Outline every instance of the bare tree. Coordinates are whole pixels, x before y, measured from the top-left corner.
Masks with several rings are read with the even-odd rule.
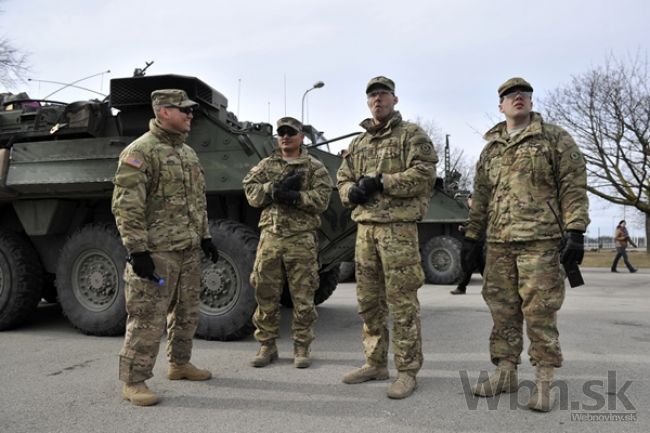
[[[24,76],[28,70],[28,62],[27,64],[28,55],[24,52],[14,47],[10,40],[4,36],[0,36],[0,85],[9,88],[15,86],[17,82],[24,82]],[[0,13],[4,12],[0,8]],[[1,4],[3,0],[0,0]]]
[[[24,81],[24,74],[28,71],[27,60],[27,54],[14,47],[8,39],[3,37],[4,38],[0,38],[0,84],[6,87],[11,87],[20,81]]]
[[[461,175],[458,181],[458,189],[471,191],[473,183],[474,169],[475,161],[470,160],[468,157],[463,155],[463,150],[453,145],[453,140],[450,139],[450,167],[444,167],[444,150],[446,142],[445,137],[434,121],[430,120],[424,120],[419,117],[413,122],[420,126],[429,136],[433,142],[435,150],[440,161],[437,165],[439,177],[445,178],[444,170],[455,171]]]
[[[588,182],[587,190],[592,193],[610,202],[634,207],[645,214],[645,225],[646,239],[650,238],[650,91],[647,59],[638,56],[622,61],[610,56],[606,60],[604,65],[580,75],[573,76],[568,84],[551,92],[542,101],[546,117],[568,129],[576,140],[587,160]],[[650,254],[650,245],[647,250]]]

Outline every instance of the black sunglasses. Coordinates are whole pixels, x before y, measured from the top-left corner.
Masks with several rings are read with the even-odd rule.
[[[194,111],[194,106],[181,107],[173,105],[167,105],[166,108],[173,108],[177,109],[181,112],[187,115],[192,114]]]
[[[280,137],[288,136],[291,137],[296,136],[298,133],[299,132],[291,128],[287,128],[285,129],[281,129],[277,131],[277,135]]]

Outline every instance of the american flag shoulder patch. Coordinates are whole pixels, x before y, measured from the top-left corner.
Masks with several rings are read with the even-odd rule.
[[[123,159],[122,158],[122,163],[126,164],[137,169],[138,169],[142,166],[143,162],[142,160],[134,156],[128,156]]]

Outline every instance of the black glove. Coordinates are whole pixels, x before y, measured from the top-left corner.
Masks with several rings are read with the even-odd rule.
[[[356,204],[364,204],[369,201],[369,197],[364,189],[359,186],[355,184],[350,189],[348,193],[348,198],[351,203]]]
[[[298,191],[282,188],[282,186],[274,186],[272,194],[272,199],[276,202],[282,204],[291,205],[295,205],[299,199],[300,195]]]
[[[302,179],[302,172],[293,172],[285,177],[284,179],[279,182],[282,189],[286,189],[295,191],[299,191],[301,187]]]
[[[209,258],[213,263],[217,263],[219,258],[219,254],[216,246],[212,243],[212,239],[208,238],[204,238],[201,242],[201,247],[207,258]]]
[[[461,267],[465,273],[471,273],[481,265],[482,247],[481,243],[475,239],[464,237],[463,240],[461,250]]]
[[[570,230],[566,232],[564,246],[560,255],[560,261],[563,265],[576,263],[577,264],[581,264],[584,254],[584,234],[578,231]]]
[[[369,196],[378,191],[380,192],[383,191],[383,185],[381,181],[381,175],[377,176],[361,176],[357,182],[357,185],[363,189],[366,193]]]
[[[155,274],[155,266],[150,254],[150,252],[146,251],[144,252],[140,252],[132,253],[129,260],[136,275],[141,278],[145,278],[157,282],[159,280]]]

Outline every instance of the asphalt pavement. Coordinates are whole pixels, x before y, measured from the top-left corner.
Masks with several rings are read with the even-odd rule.
[[[164,344],[149,385],[162,399],[157,406],[145,408],[132,406],[121,398],[117,369],[122,337],[95,337],[83,335],[69,325],[56,305],[41,305],[31,323],[21,328],[0,333],[0,433],[38,432],[368,432],[573,432],[650,431],[650,270],[613,274],[605,269],[583,269],[586,286],[567,290],[567,298],[558,318],[565,363],[557,372],[559,400],[554,411],[546,414],[532,412],[525,408],[534,373],[524,349],[519,374],[520,392],[489,399],[474,397],[467,391],[483,371],[492,371],[487,347],[492,320],[480,294],[481,277],[475,275],[464,297],[448,294],[455,287],[426,285],[418,291],[422,307],[424,365],[418,377],[418,388],[412,397],[396,402],[385,397],[390,380],[349,386],[340,382],[344,373],[363,364],[360,336],[361,322],[356,312],[354,283],[341,284],[331,298],[318,308],[317,337],[312,347],[313,367],[301,370],[293,367],[290,334],[290,310],[283,309],[279,361],[261,370],[247,366],[249,360],[256,352],[257,344],[252,337],[236,342],[195,341],[192,363],[211,370],[215,376],[207,382],[168,381],[165,376]],[[391,378],[396,377],[391,355]]]

